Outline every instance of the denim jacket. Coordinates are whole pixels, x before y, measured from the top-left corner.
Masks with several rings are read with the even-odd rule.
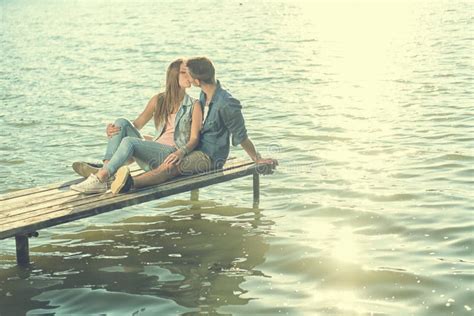
[[[232,145],[237,146],[243,142],[247,137],[247,132],[244,119],[241,111],[242,107],[238,99],[233,98],[231,94],[222,88],[220,82],[217,80],[217,87],[209,106],[209,112],[201,130],[199,146],[195,149],[200,150],[209,156],[213,164],[213,168],[221,168],[224,164],[228,156],[230,149],[230,138],[232,138]],[[202,91],[200,97],[201,104],[205,104],[206,96]]]
[[[174,141],[177,149],[184,147],[188,142],[190,137],[191,131],[191,127],[193,108],[194,102],[197,101],[186,93],[184,97],[176,116],[175,120]],[[165,129],[166,125],[166,120],[156,127],[157,135],[154,140],[157,140],[161,136]]]

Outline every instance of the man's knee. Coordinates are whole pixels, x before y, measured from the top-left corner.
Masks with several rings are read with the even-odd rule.
[[[199,151],[195,151],[188,155],[184,159],[179,166],[179,174],[187,176],[197,173],[200,173],[208,171],[212,168],[212,163],[207,155]]]

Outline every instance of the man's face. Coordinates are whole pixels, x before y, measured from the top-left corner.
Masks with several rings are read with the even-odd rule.
[[[198,79],[194,79],[191,75],[189,68],[186,66],[185,66],[187,77],[189,81],[193,86],[200,87],[200,84]]]

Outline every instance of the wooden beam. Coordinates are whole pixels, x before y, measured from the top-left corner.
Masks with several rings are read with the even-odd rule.
[[[193,201],[198,201],[199,199],[199,189],[193,189],[195,190],[191,190],[190,195],[190,200]]]
[[[29,243],[28,236],[26,235],[17,235],[15,236],[16,244],[16,254],[17,264],[20,266],[25,266],[29,265],[30,261],[29,254]]]
[[[259,173],[257,172],[256,171],[253,175],[253,201],[254,207],[258,207],[258,205],[260,201],[260,184]]]

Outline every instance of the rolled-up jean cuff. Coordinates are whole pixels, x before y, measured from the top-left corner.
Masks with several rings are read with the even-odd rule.
[[[107,160],[111,160],[111,159],[113,155],[114,154],[107,154],[103,157],[103,161]]]
[[[109,164],[105,164],[107,165],[104,165],[103,169],[105,169],[108,173],[109,178],[111,175],[116,174],[114,173],[118,170],[112,170],[113,169],[109,167]],[[113,171],[113,173],[111,172]]]

